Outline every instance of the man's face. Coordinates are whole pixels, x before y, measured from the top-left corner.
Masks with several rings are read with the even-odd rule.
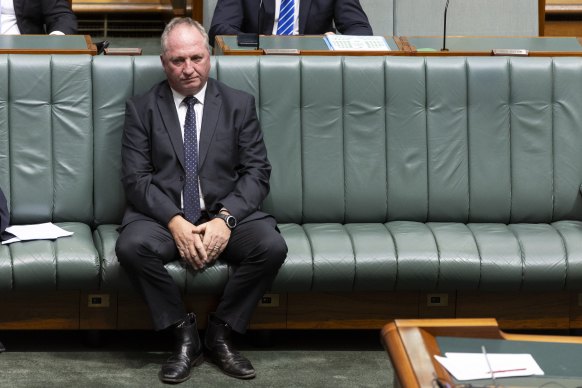
[[[200,91],[207,81],[210,69],[210,56],[203,37],[197,29],[188,25],[179,25],[173,29],[167,37],[166,46],[166,52],[161,55],[162,64],[169,83],[172,88],[183,95],[193,95]]]

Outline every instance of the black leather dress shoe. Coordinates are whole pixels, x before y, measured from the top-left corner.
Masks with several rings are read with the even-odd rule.
[[[202,348],[197,329],[195,314],[191,313],[173,329],[176,342],[176,347],[174,352],[162,367],[159,373],[159,379],[165,383],[179,383],[185,381],[190,378],[192,366],[200,365],[204,359]]]
[[[205,346],[208,359],[219,368],[227,375],[233,377],[241,379],[251,379],[255,377],[256,373],[250,361],[239,353],[232,345],[230,339],[231,333],[231,329],[227,323],[219,322],[214,318],[210,317],[205,337]]]

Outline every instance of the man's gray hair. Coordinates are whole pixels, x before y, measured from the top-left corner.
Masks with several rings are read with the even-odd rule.
[[[161,36],[161,54],[164,55],[167,50],[167,41],[169,33],[175,28],[180,25],[187,25],[196,28],[200,32],[204,39],[206,47],[211,54],[211,48],[209,44],[209,40],[208,35],[206,31],[202,25],[198,22],[194,20],[189,17],[175,17],[167,24]]]

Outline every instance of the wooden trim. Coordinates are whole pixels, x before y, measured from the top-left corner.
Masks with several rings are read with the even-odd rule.
[[[582,13],[582,4],[570,5],[558,4],[560,5],[547,5],[545,9],[545,13],[549,15],[562,14],[562,15],[573,14],[573,15]]]
[[[545,22],[546,4],[546,0],[538,0],[538,36],[544,36],[545,34]]]
[[[130,13],[134,12],[151,13],[157,13],[172,12],[173,8],[171,0],[127,0],[122,2],[118,2],[106,0],[72,0],[71,7],[74,13]]]
[[[202,24],[204,20],[203,19],[203,1],[201,0],[192,0],[193,4],[192,5],[192,19],[196,20]]]
[[[509,334],[500,330],[495,319],[485,318],[475,319],[428,319],[396,320],[385,325],[382,329],[381,336],[382,342],[390,356],[399,385],[406,388],[416,388],[433,386],[435,375],[443,382],[453,384],[452,377],[434,358],[434,354],[440,354],[440,350],[436,341],[436,337],[441,336],[499,339],[521,341],[570,343],[582,344],[582,337],[520,334]]]

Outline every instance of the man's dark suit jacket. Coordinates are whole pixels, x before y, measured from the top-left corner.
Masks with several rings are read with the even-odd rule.
[[[14,8],[17,21],[17,25],[21,34],[41,34],[50,33],[54,31],[60,31],[66,34],[77,34],[77,19],[72,11],[68,0],[14,0]]]
[[[360,4],[359,0],[300,0],[299,15],[299,35],[319,35],[335,30],[334,25],[340,33],[347,35],[374,35],[368,19]],[[241,33],[256,33],[259,29],[258,17],[260,0],[218,0],[214,13],[209,33],[210,41],[213,45],[216,35],[235,35]],[[264,12],[263,27],[260,33],[270,35],[273,31],[275,12],[275,0],[263,0]]]
[[[268,215],[258,210],[269,190],[269,179],[271,170],[256,113],[254,97],[244,92],[233,89],[213,79],[208,79],[199,146],[199,178],[207,210],[216,213],[224,206],[241,222],[262,218]],[[138,220],[154,220],[165,226],[175,214],[182,214],[181,197],[185,181],[183,142],[180,125],[171,90],[167,81],[163,81],[141,96],[128,100],[126,108],[125,125],[122,142],[122,179],[128,202],[122,225]]]

